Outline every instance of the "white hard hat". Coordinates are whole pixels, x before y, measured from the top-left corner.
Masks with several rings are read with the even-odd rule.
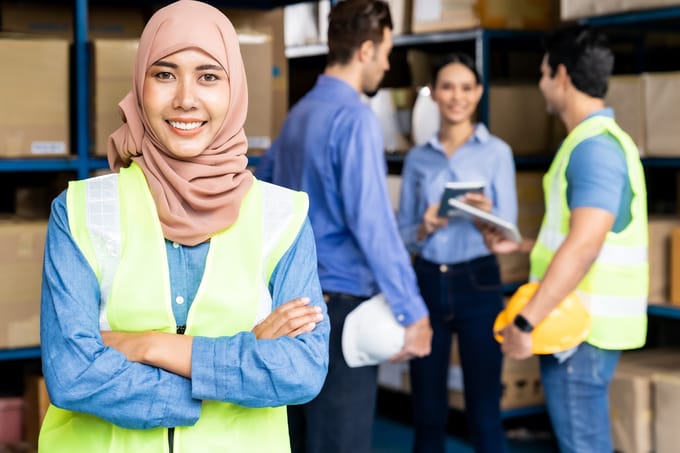
[[[386,360],[400,351],[404,343],[405,328],[397,322],[390,307],[381,293],[363,302],[346,316],[342,336],[342,347],[345,360],[349,367],[357,367],[369,365],[375,365]]]

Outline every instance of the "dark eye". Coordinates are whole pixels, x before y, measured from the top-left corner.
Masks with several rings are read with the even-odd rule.
[[[169,72],[159,72],[154,76],[157,78],[163,80],[169,80],[173,78],[174,78],[173,74]]]
[[[211,82],[219,80],[219,77],[214,74],[204,74],[202,77],[204,81]]]

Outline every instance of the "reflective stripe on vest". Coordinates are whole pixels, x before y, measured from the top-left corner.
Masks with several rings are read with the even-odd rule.
[[[101,326],[116,330],[137,331],[154,330],[174,332],[176,328],[170,298],[170,284],[165,253],[165,242],[152,198],[141,169],[135,164],[117,174],[70,183],[67,202],[71,232],[102,284],[110,282],[106,297],[102,295]],[[252,329],[253,325],[272,311],[272,303],[267,286],[273,269],[295,240],[306,217],[308,199],[305,194],[256,181],[242,202],[238,220],[232,226],[212,236],[202,280],[188,315],[186,334],[212,337],[227,336]],[[174,452],[221,451],[289,452],[286,408],[249,408],[227,403],[203,401],[200,419],[194,426],[174,428]],[[168,451],[168,429],[130,430],[118,427],[90,415],[65,411],[51,406],[43,424],[40,441],[47,451],[92,452],[109,452]]]
[[[646,312],[648,285],[648,250],[646,193],[644,175],[637,148],[629,137],[611,118],[595,116],[585,120],[574,129],[564,141],[543,181],[546,211],[540,233],[531,254],[531,281],[541,280],[554,256],[569,232],[570,212],[567,201],[567,188],[566,171],[572,151],[580,143],[588,138],[607,133],[617,140],[624,152],[633,196],[631,207],[631,221],[620,233],[609,232],[595,261],[586,275],[578,285],[577,292],[587,306],[593,318],[593,326],[587,342],[604,349],[630,349],[643,346],[646,336]]]

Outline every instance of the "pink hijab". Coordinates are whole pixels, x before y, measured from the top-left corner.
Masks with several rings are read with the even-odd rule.
[[[198,1],[180,0],[157,11],[148,22],[141,36],[134,69],[132,91],[118,104],[125,123],[109,137],[108,158],[111,169],[117,171],[135,161],[142,169],[150,186],[165,237],[170,240],[187,245],[195,245],[206,241],[214,234],[232,225],[238,217],[241,203],[253,182],[253,176],[247,169],[247,140],[243,129],[248,105],[247,87],[244,68],[236,33],[230,21],[216,8]],[[200,155],[190,160],[177,158],[161,145],[150,127],[142,105],[144,79],[147,70],[154,62],[176,52],[188,48],[198,48],[209,54],[225,68],[229,77],[230,103],[225,121],[211,145]]]

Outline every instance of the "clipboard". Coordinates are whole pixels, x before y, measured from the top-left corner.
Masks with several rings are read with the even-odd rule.
[[[485,211],[479,209],[460,200],[455,198],[448,199],[448,204],[469,215],[479,221],[490,224],[499,230],[506,238],[515,242],[520,243],[522,239],[521,235],[517,227],[512,223],[499,217]]]
[[[469,192],[473,192],[482,193],[485,185],[484,181],[455,181],[446,183],[441,199],[438,214],[439,217],[452,217],[461,214],[457,208],[449,204],[448,200],[457,198]]]

